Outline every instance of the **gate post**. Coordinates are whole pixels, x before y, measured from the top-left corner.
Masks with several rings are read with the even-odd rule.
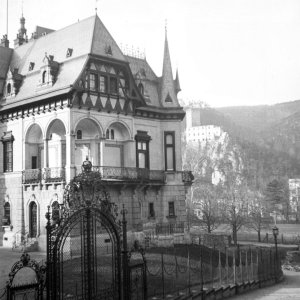
[[[47,236],[46,237],[46,247],[47,251],[46,262],[46,299],[49,300],[50,300],[50,274],[51,274],[50,270],[51,266],[50,259],[50,254],[51,248],[50,250],[51,236],[51,232],[50,213],[50,206],[48,206],[48,210],[45,216],[47,220],[46,229]]]
[[[130,300],[130,289],[129,284],[130,286],[129,275],[128,256],[127,234],[127,224],[126,217],[127,211],[123,203],[123,208],[121,212],[122,214],[122,219],[123,239],[123,248],[122,252],[123,260],[123,299],[126,300]]]

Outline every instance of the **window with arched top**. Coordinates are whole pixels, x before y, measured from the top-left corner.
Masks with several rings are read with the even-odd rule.
[[[107,129],[106,132],[106,139],[109,139],[110,138],[109,129]]]
[[[10,222],[11,216],[11,209],[9,201],[8,203],[7,201],[4,205],[4,212],[3,221],[2,219],[3,226],[7,226],[11,224],[11,220]]]
[[[42,84],[46,83],[46,77],[47,71],[43,71],[42,76]]]
[[[111,139],[114,140],[114,129],[111,129]]]
[[[11,94],[11,83],[8,83],[7,86],[7,94]]]
[[[81,130],[77,130],[77,136],[76,134],[77,139],[82,139],[82,131]]]
[[[37,235],[37,206],[35,202],[33,200],[29,205],[29,236],[32,237],[36,237]]]
[[[139,83],[138,87],[141,94],[144,95],[144,87],[142,83]]]

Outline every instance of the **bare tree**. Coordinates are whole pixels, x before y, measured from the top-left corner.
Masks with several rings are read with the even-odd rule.
[[[258,241],[261,242],[261,230],[269,228],[269,224],[271,223],[271,219],[268,213],[268,211],[265,203],[263,200],[263,196],[260,192],[256,191],[256,192],[252,193],[251,198],[248,209],[248,221],[246,225],[247,227],[256,231],[258,235]]]
[[[218,208],[218,204],[220,199],[220,194],[219,189],[211,184],[202,184],[199,186],[194,188],[193,192],[192,199],[194,206],[194,208],[200,212],[196,221],[204,230],[210,233],[218,227],[220,223],[221,218],[220,217],[220,213]]]
[[[234,245],[237,245],[237,234],[241,227],[247,223],[248,217],[247,219],[248,207],[248,198],[247,196],[248,192],[246,184],[243,182],[239,182],[235,179],[231,178],[232,179],[226,181],[223,187],[222,206],[222,211],[223,221],[230,226],[232,232],[232,236]]]

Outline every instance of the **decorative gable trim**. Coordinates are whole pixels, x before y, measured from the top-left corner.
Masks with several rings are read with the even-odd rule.
[[[40,80],[38,86],[41,87],[46,87],[53,86],[56,81],[58,72],[59,70],[59,63],[55,61],[54,60],[54,56],[50,55],[48,56],[46,52],[43,61],[44,65],[40,68]]]
[[[15,68],[13,71],[9,70],[7,77],[6,85],[4,93],[4,95],[6,98],[13,97],[18,93],[23,80],[23,76],[22,75],[18,73],[18,69]]]

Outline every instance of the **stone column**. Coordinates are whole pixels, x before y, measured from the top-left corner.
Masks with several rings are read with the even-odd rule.
[[[43,166],[44,168],[48,168],[48,151],[49,153],[48,148],[48,139],[46,139],[48,138],[44,139],[44,159]]]
[[[75,175],[75,151],[75,134],[73,133],[70,133],[66,134],[66,182],[69,182]]]

